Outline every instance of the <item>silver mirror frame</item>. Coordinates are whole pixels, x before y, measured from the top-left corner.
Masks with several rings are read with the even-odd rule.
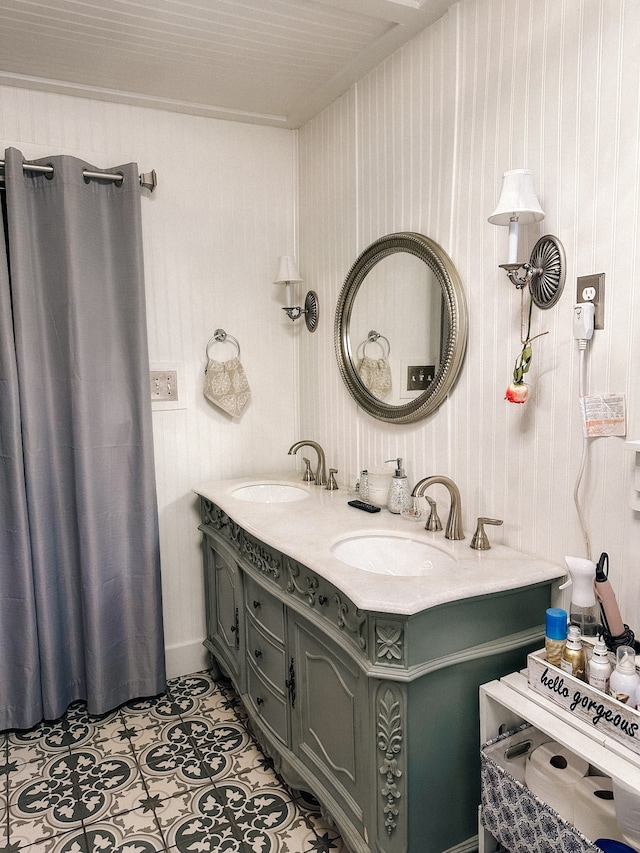
[[[460,277],[448,254],[434,241],[423,235],[412,232],[398,232],[378,239],[362,252],[349,271],[338,299],[334,327],[334,343],[337,360],[344,383],[357,404],[376,419],[393,423],[410,423],[424,418],[437,410],[453,387],[462,366],[467,345],[468,317],[466,300]],[[370,270],[385,257],[396,252],[408,252],[418,257],[429,267],[440,284],[443,298],[447,333],[438,370],[428,389],[409,402],[399,405],[387,404],[373,396],[359,378],[354,361],[349,332],[350,320],[355,299]]]

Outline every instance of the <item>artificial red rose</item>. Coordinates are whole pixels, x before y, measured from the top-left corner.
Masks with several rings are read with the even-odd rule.
[[[505,399],[514,403],[525,403],[528,397],[529,389],[525,383],[513,383],[506,388]]]

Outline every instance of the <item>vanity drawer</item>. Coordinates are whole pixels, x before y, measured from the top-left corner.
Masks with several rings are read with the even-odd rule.
[[[275,689],[284,690],[285,674],[285,657],[284,648],[281,644],[274,641],[272,637],[265,632],[256,624],[252,618],[247,618],[247,654],[256,668],[261,674]]]
[[[280,642],[284,642],[284,609],[283,604],[270,594],[247,574],[245,578],[245,599],[246,609],[264,630]]]
[[[287,702],[285,695],[268,685],[257,670],[254,662],[250,660],[248,668],[248,700],[255,710],[263,725],[267,726],[283,743],[287,743]]]

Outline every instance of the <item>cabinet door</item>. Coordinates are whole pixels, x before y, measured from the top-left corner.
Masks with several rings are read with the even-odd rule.
[[[320,783],[341,806],[349,820],[363,833],[366,820],[367,803],[365,799],[370,762],[367,690],[366,677],[345,651],[311,624],[291,614],[295,670],[295,698],[293,710],[293,750]]]
[[[239,587],[240,574],[234,559],[213,546],[211,542],[205,539],[205,585],[207,632],[207,646],[237,683],[240,675],[240,667],[242,636],[240,628],[241,613],[240,608],[242,599]]]

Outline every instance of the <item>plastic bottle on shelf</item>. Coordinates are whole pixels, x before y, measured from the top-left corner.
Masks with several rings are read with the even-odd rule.
[[[546,660],[553,666],[560,667],[561,659],[567,636],[567,612],[559,608],[548,608],[546,611],[545,624],[545,642]]]
[[[629,646],[621,646],[616,649],[616,666],[611,675],[609,692],[611,696],[631,707],[635,707],[637,690],[640,685],[640,675],[636,672],[635,659],[635,650]]]
[[[562,654],[560,668],[564,671],[581,680],[585,680],[585,657],[580,630],[576,625],[570,625],[568,629],[567,639]]]
[[[589,685],[607,694],[609,693],[610,685],[610,679],[612,671],[612,665],[609,659],[607,647],[601,637],[599,638],[595,645],[592,656],[588,664],[588,681]]]

